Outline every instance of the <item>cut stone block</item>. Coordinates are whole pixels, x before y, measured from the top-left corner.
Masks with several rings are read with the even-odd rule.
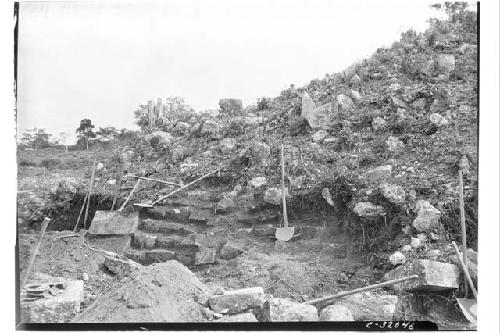
[[[420,259],[401,266],[385,274],[384,279],[389,280],[396,279],[416,274],[419,278],[392,285],[390,288],[398,292],[403,291],[438,291],[456,289],[459,287],[460,281],[460,270],[455,264],[444,263],[426,259]]]
[[[243,313],[239,314],[233,315],[223,317],[214,321],[215,322],[258,322],[254,314],[250,313]]]
[[[177,258],[175,252],[163,249],[154,249],[156,250],[146,251],[145,256],[146,260],[149,260],[159,262],[163,262]]]
[[[253,290],[243,290],[237,291],[233,291],[233,293],[227,294],[227,292],[223,295],[219,295],[210,297],[209,302],[210,308],[216,312],[221,313],[229,313],[231,314],[243,312],[252,309],[260,307],[264,301],[264,297],[263,290],[261,289],[257,291]]]
[[[195,265],[210,264],[214,263],[215,261],[216,252],[214,249],[204,248],[200,248],[200,250],[195,254],[194,263]]]
[[[123,253],[129,248],[131,244],[132,236],[130,235],[105,236],[88,235],[88,233],[86,237],[88,243],[94,247],[119,254]]]
[[[83,300],[84,292],[84,282],[80,280],[64,280],[64,289],[58,289],[61,291],[58,294],[54,295],[47,293],[45,297],[32,301],[25,301],[21,300],[21,320],[25,323],[61,323],[68,322],[80,312],[80,304]]]
[[[285,299],[277,298],[270,299],[265,302],[262,309],[262,315],[263,321],[270,322],[306,321],[318,321],[319,319],[316,307],[308,304],[298,303]]]
[[[396,306],[398,302],[398,297],[394,295],[390,295],[386,293],[381,293],[375,294],[371,292],[362,293],[346,296],[336,301],[335,305],[343,306],[350,310],[353,318],[357,321],[382,320],[388,321],[393,320],[396,310]]]
[[[125,214],[119,213],[115,211],[96,211],[94,218],[91,223],[88,233],[92,235],[127,235],[132,233],[137,230],[138,224],[138,212],[133,212],[129,214]]]

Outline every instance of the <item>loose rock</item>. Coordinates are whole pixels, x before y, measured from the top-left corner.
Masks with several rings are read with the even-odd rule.
[[[293,302],[287,299],[275,298],[274,299],[270,299],[265,302],[262,309],[262,313],[263,321],[270,322],[278,322],[301,321],[318,321],[319,319],[316,307],[306,304]]]
[[[384,208],[381,206],[375,206],[373,203],[369,202],[357,202],[353,210],[358,216],[368,218],[383,216],[386,214]]]
[[[377,180],[387,178],[391,176],[392,169],[392,165],[385,165],[383,166],[377,167],[366,172],[365,175],[369,178],[373,180]]]
[[[380,189],[383,196],[390,202],[394,204],[403,204],[405,201],[406,194],[404,190],[401,186],[397,185],[389,184],[385,182],[380,185]]]
[[[354,321],[354,319],[351,312],[347,307],[340,305],[331,305],[321,310],[321,312],[319,318],[320,321]]]
[[[424,291],[437,291],[457,289],[459,287],[460,279],[460,272],[458,266],[452,264],[439,262],[426,259],[420,259],[401,266],[385,274],[383,279],[388,280],[396,279],[416,274],[419,278],[406,281],[405,282],[393,285],[390,288],[398,292],[403,291],[413,291],[417,290]]]
[[[420,200],[416,202],[417,218],[413,222],[413,227],[420,231],[430,231],[440,226],[440,222],[441,212],[433,206],[427,201],[423,200]]]

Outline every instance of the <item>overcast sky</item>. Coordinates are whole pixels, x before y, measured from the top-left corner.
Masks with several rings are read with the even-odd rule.
[[[42,2],[20,3],[18,59],[18,132],[35,127],[47,129],[50,133],[69,132],[73,134],[82,118],[90,118],[95,125],[133,128],[133,110],[153,97],[181,96],[196,109],[218,108],[218,100],[225,97],[242,98],[244,105],[253,104],[259,96],[275,96],[292,83],[300,86],[315,78],[340,71],[355,61],[369,57],[378,47],[391,45],[409,27],[422,32],[427,26],[426,20],[433,14],[425,1],[273,1],[188,1],[152,2]]]

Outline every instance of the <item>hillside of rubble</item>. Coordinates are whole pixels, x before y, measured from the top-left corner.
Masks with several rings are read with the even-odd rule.
[[[98,211],[108,211],[121,206],[140,177],[166,181],[172,184],[143,180],[125,209],[126,214],[139,221],[127,245],[107,239],[89,240],[93,245],[149,267],[174,259],[190,268],[205,285],[211,288],[237,289],[259,286],[268,294],[301,302],[377,282],[397,267],[420,260],[437,262],[447,265],[458,263],[450,241],[460,242],[459,169],[463,174],[467,244],[473,258],[477,249],[478,71],[476,18],[474,12],[467,12],[460,18],[446,21],[432,20],[424,33],[406,32],[391,47],[378,49],[372,56],[337,73],[313,80],[303,87],[291,86],[276,97],[260,99],[257,104],[244,107],[238,99],[222,99],[218,112],[190,112],[162,118],[126,138],[93,147],[88,151],[65,152],[60,150],[18,151],[18,222],[21,266],[25,267],[41,222],[46,217],[51,218],[48,234],[54,241],[41,247],[45,254],[36,269],[46,274],[81,280],[84,271],[64,268],[57,258],[47,259],[50,255],[74,243],[77,237],[63,238],[67,230],[88,229],[99,217]],[[136,280],[118,282],[99,256],[85,269],[92,286],[85,304],[89,312],[79,317],[90,321],[122,319],[127,317],[161,321],[162,316],[136,304],[142,313],[130,311],[125,298],[106,316],[107,305],[98,295],[117,297]],[[423,313],[406,312],[404,318],[431,319],[446,328],[461,327],[465,320],[453,310],[445,315],[440,313],[464,291],[450,276],[447,286]],[[282,224],[280,156],[282,144],[285,158],[285,180],[289,224],[295,227],[296,238],[280,250],[276,248],[274,233]],[[89,187],[94,159],[101,166],[96,172],[88,219],[75,225]],[[134,203],[151,204],[163,196],[204,176],[202,180],[167,198],[151,209],[134,207]],[[200,306],[195,301],[191,306],[174,304],[198,321],[207,320],[199,316]],[[90,250],[89,256],[76,260],[67,254],[63,262],[72,267],[94,256]],[[384,293],[367,296],[362,303],[393,297]],[[159,287],[153,282],[144,284],[148,293],[155,294]],[[169,304],[153,298],[145,301],[161,303],[157,312]],[[82,240],[68,254],[86,248]],[[451,276],[457,272],[450,266],[444,266]],[[157,276],[162,275],[152,268],[146,274]],[[106,286],[124,283],[111,291]],[[169,319],[176,320],[180,314],[174,313]],[[477,284],[477,270],[472,277]]]

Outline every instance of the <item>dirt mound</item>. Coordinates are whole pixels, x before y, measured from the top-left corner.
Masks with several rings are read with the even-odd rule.
[[[147,266],[128,277],[120,281],[105,292],[88,308],[74,319],[73,322],[195,322],[206,321],[202,313],[202,307],[194,300],[207,294],[206,288],[194,275],[190,270],[176,261],[169,261],[164,263]]]

